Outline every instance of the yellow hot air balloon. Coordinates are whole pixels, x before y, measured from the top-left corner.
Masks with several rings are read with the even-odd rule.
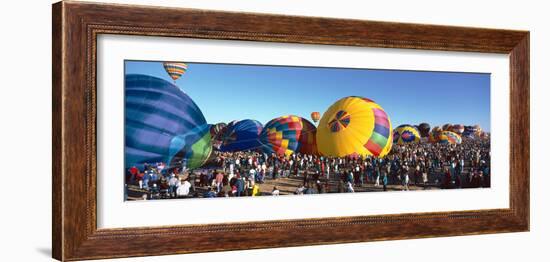
[[[419,132],[418,129],[411,125],[400,125],[394,130],[393,137],[393,142],[397,144],[402,145],[408,143],[416,143],[420,142],[420,137],[421,137]]]
[[[392,142],[392,129],[391,122],[387,114],[380,106],[370,99],[359,97],[346,97],[339,100],[328,108],[321,118],[316,133],[318,151],[325,156],[341,157],[353,155],[359,155],[364,156],[371,155],[381,157],[385,156],[391,150]]]

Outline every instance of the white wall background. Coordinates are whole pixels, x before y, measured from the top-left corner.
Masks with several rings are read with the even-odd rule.
[[[311,261],[339,261],[355,259],[394,261],[398,260],[423,261],[462,261],[469,260],[502,261],[517,260],[547,261],[547,247],[550,240],[550,213],[547,202],[550,197],[549,190],[545,190],[550,181],[544,165],[550,144],[545,133],[549,128],[547,113],[550,109],[546,100],[550,95],[548,73],[549,64],[550,30],[546,25],[549,21],[545,1],[458,1],[454,3],[434,0],[428,1],[411,1],[403,0],[367,2],[346,0],[332,1],[265,0],[261,1],[243,0],[222,1],[206,0],[197,1],[169,0],[158,1],[131,0],[105,1],[112,2],[150,4],[224,10],[349,18],[484,27],[531,30],[531,36],[531,211],[531,233],[522,233],[349,244],[337,245],[227,252],[127,259],[123,261],[234,261],[238,260],[257,261],[292,261],[304,259]],[[0,261],[47,261],[51,255],[51,31],[51,1],[22,1],[5,1],[0,9],[1,28],[0,53],[0,185]]]

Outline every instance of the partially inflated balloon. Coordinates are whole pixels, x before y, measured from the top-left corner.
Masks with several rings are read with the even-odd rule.
[[[291,155],[296,151],[299,145],[299,141],[303,127],[302,118],[297,116],[289,115],[273,119],[266,124],[260,136],[260,141],[262,145],[262,150],[268,154],[274,153],[278,155]]]
[[[299,138],[299,144],[297,150],[297,152],[304,153],[302,154],[317,155],[318,153],[316,139],[317,128],[310,122],[307,119],[301,118],[302,122],[302,131]]]
[[[480,138],[484,139],[488,139],[490,136],[491,135],[487,132],[482,132],[480,136]]]
[[[445,131],[451,131],[451,129],[453,125],[448,123],[449,124],[445,124],[442,126],[442,130]]]
[[[463,133],[465,128],[464,125],[458,124],[456,124],[452,126],[451,131],[456,133],[460,135]]]
[[[440,143],[447,144],[461,144],[462,140],[460,136],[460,135],[450,131],[444,131],[439,134],[439,138],[438,142]]]
[[[462,134],[463,137],[468,138],[474,138],[479,137],[479,130],[478,130],[473,126],[465,126],[464,132]]]
[[[178,62],[164,62],[163,65],[164,68],[169,75],[174,81],[181,77],[187,70],[188,66],[184,63]]]
[[[209,128],[201,111],[195,103],[183,92],[167,81],[154,77],[143,75],[132,75],[125,76],[125,163],[126,167],[148,163],[161,162],[167,163],[169,167],[180,167],[184,165],[190,168],[198,167],[206,161],[212,150]]]
[[[339,100],[331,106],[323,115],[317,128],[317,146],[320,153],[326,156],[341,157],[353,155],[358,155],[365,156],[370,155],[382,157],[386,155],[390,150],[392,145],[392,128],[390,120],[387,114],[380,106],[370,99],[359,97],[346,97]]]
[[[418,127],[420,133],[422,137],[428,137],[429,135],[430,129],[430,125],[427,123],[421,123]]]
[[[169,162],[171,167],[178,167],[179,165],[191,168],[201,167],[206,162],[212,151],[212,143],[208,125],[202,125],[194,128],[188,132],[182,135],[179,135],[173,138],[169,150],[169,154],[172,158]]]
[[[481,136],[482,131],[483,132],[481,127],[479,126],[481,125],[474,125],[473,127],[474,131],[477,136]]]
[[[409,143],[416,143],[420,142],[420,134],[418,130],[413,126],[409,125],[401,125],[396,128],[395,129],[393,133],[393,143],[395,143],[401,145]]]
[[[429,134],[428,139],[429,142],[434,143],[438,142],[439,138],[439,134],[443,131],[439,126],[435,126]]]
[[[222,141],[226,140],[230,134],[231,133],[227,131],[233,128],[234,124],[238,122],[237,120],[233,120],[227,124],[219,131],[217,136],[217,140]]]
[[[219,136],[227,125],[227,124],[224,123],[223,122],[215,124],[214,124],[210,126],[210,132],[212,137],[215,138]]]
[[[256,149],[260,147],[259,135],[263,128],[261,123],[255,120],[245,119],[232,124],[225,130],[224,138],[221,145],[220,150],[226,152],[230,152],[251,150]]]

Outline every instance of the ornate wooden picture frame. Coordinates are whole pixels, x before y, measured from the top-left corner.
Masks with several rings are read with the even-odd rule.
[[[305,17],[211,11],[187,9],[74,2],[60,2],[53,5],[53,45],[52,50],[53,68],[52,93],[53,113],[52,162],[53,182],[53,257],[60,260],[76,260],[262,248],[447,236],[529,231],[529,32],[491,29]],[[508,54],[510,59],[510,207],[505,209],[423,213],[270,221],[250,223],[233,223],[136,228],[102,229],[97,228],[96,116],[97,104],[96,94],[97,40],[99,34],[132,35],[312,44],[492,53]],[[134,249],[146,243],[154,248]]]

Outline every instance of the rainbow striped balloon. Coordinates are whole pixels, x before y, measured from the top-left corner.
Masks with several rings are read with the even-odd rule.
[[[289,115],[276,118],[268,122],[265,126],[260,135],[260,142],[262,145],[262,150],[268,154],[274,153],[278,155],[291,155],[298,149],[299,141],[303,127],[303,118],[293,115]]]
[[[373,101],[367,98],[351,96],[340,99],[330,107],[323,115],[318,125],[316,139],[318,151],[323,155],[336,157],[353,156],[361,155],[362,156],[370,155],[382,157],[386,155],[391,150],[392,144],[392,128],[390,118],[383,109]]]
[[[164,62],[163,64],[164,68],[171,78],[175,81],[179,78],[186,72],[188,67],[187,64],[179,62]]]
[[[439,134],[439,138],[438,142],[444,144],[461,144],[462,140],[460,136],[460,135],[450,131],[443,131]]]

